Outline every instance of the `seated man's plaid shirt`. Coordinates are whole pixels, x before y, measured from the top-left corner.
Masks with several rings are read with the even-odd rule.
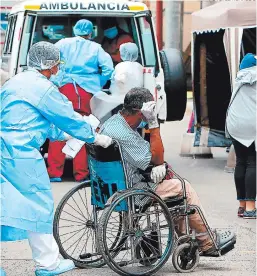
[[[128,124],[121,114],[118,113],[105,122],[100,129],[101,134],[107,135],[116,140],[120,143],[121,149],[123,155],[125,166],[126,171],[128,176],[129,185],[132,186],[141,182],[142,186],[146,186],[146,182],[142,183],[143,177],[139,173],[139,169],[144,170],[150,165],[151,157],[150,144],[141,137],[138,132],[133,130]],[[150,186],[154,191],[157,185],[152,183],[148,183],[148,187]]]

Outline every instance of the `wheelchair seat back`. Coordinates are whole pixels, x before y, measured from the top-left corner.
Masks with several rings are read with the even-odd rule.
[[[90,173],[91,187],[91,204],[102,209],[106,205],[107,201],[114,193],[118,191],[127,189],[127,184],[126,177],[124,171],[123,164],[123,160],[120,151],[120,146],[116,143],[110,146],[106,149],[92,144],[87,144],[88,164]],[[125,202],[121,202],[121,203],[116,209],[116,211],[123,211],[127,210]]]

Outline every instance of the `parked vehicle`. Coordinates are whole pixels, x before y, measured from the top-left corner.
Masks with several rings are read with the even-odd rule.
[[[103,39],[103,27],[102,22],[110,17],[115,17],[118,25],[125,32],[130,34],[140,50],[139,61],[144,67],[144,86],[149,89],[156,97],[159,119],[163,121],[169,121],[180,120],[183,118],[186,106],[186,80],[182,57],[180,52],[175,49],[168,49],[159,51],[151,12],[144,3],[125,1],[112,1],[102,0],[101,2],[81,1],[76,2],[71,0],[63,2],[59,1],[28,1],[22,2],[14,6],[9,14],[8,23],[8,28],[2,56],[2,64],[1,68],[8,73],[10,77],[26,69],[27,65],[26,59],[28,51],[32,44],[41,41],[56,42],[62,38],[74,36],[72,28],[79,19],[84,18],[90,19],[94,25],[94,40],[100,44]]]

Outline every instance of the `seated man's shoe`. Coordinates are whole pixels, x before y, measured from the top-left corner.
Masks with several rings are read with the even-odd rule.
[[[243,216],[244,219],[256,219],[256,209],[249,211],[244,211]]]
[[[57,178],[50,178],[50,182],[62,182],[62,179],[59,177],[55,177]]]
[[[59,275],[63,273],[67,272],[75,268],[74,262],[72,260],[64,259],[65,260],[61,260],[59,266],[54,270],[48,271],[50,270],[42,270],[44,269],[37,270],[35,271],[35,275],[38,276],[52,276]]]
[[[223,230],[218,232],[215,230],[213,231],[216,238],[216,241],[219,251],[220,249],[221,255],[224,255],[233,249],[236,242],[236,234],[230,230]],[[219,257],[219,253],[217,251],[215,247],[215,245],[212,246],[212,247],[205,251],[201,252],[201,256],[212,257]]]
[[[0,269],[0,276],[6,276],[6,272],[1,268]]]

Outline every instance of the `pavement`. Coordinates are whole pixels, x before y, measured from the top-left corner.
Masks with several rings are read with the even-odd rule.
[[[217,258],[201,258],[199,266],[191,274],[198,276],[252,276],[256,275],[256,220],[245,220],[241,218],[237,218],[237,206],[236,196],[233,179],[233,174],[225,173],[224,170],[226,163],[227,154],[224,148],[212,148],[214,159],[203,159],[181,158],[179,155],[181,144],[182,135],[186,132],[192,108],[192,102],[189,100],[187,111],[182,122],[170,122],[163,125],[161,130],[165,149],[165,158],[179,174],[188,179],[196,190],[201,200],[211,227],[220,228],[232,228],[237,234],[237,243],[235,249],[224,256]],[[34,266],[30,249],[26,240],[18,242],[1,243],[2,265],[8,276],[30,276],[34,275]],[[97,269],[77,269],[66,274],[68,276],[88,275],[93,276],[106,276],[117,275],[107,267]],[[53,190],[56,206],[67,191],[77,184],[69,180],[61,183],[53,183]],[[166,264],[156,275],[160,276],[175,275],[180,275],[173,269],[171,259]]]

